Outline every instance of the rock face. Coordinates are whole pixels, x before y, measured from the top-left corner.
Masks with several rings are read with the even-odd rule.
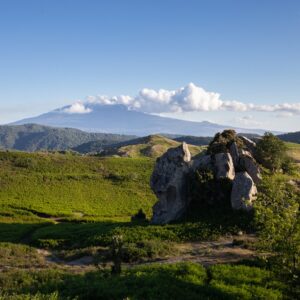
[[[238,166],[239,162],[239,150],[236,142],[233,142],[230,147],[229,150],[229,152],[231,155],[234,165],[235,169]]]
[[[207,204],[219,204],[230,199],[232,208],[238,210],[240,209],[248,211],[252,209],[257,192],[256,184],[261,180],[261,175],[259,167],[254,158],[256,144],[250,140],[244,137],[238,137],[231,132],[223,134],[216,135],[218,139],[214,146],[206,152],[206,155],[198,155],[191,160],[191,156],[187,144],[183,143],[180,147],[170,149],[162,156],[158,158],[151,179],[151,187],[159,201],[154,205],[152,223],[157,224],[165,224],[182,217],[187,210],[190,204],[191,198],[188,194],[187,186],[188,174],[193,174],[199,172],[197,176],[201,176],[210,181],[209,185],[200,185],[200,190],[196,191],[201,194],[202,190],[209,186],[209,190],[203,190],[205,196],[210,199],[205,199]],[[207,178],[205,174],[210,174]],[[211,194],[212,197],[206,196]]]
[[[245,153],[240,156],[239,164],[241,169],[245,170],[251,177],[255,183],[256,184],[258,184],[261,180],[262,179],[259,167],[258,166],[253,157],[247,153]]]
[[[195,157],[190,163],[190,167],[192,171],[195,171],[200,169],[203,170],[211,170],[212,168],[212,162],[211,155],[202,155],[198,157]]]
[[[246,147],[251,153],[251,154],[253,157],[255,153],[256,143],[253,141],[244,136],[240,136],[239,138],[240,138]]]
[[[214,167],[215,175],[216,179],[229,178],[227,179],[233,180],[235,176],[235,170],[232,158],[230,154],[231,153],[218,153],[214,155]]]
[[[231,204],[232,208],[237,210],[240,209],[248,211],[252,209],[253,205],[253,201],[256,199],[257,189],[252,179],[248,173],[246,172],[241,172],[237,173],[233,182],[233,185],[231,195]]]
[[[182,217],[188,206],[187,200],[188,201],[186,190],[186,175],[189,171],[189,164],[191,157],[187,144],[183,143],[180,147],[169,149],[163,156],[157,159],[155,168],[151,178],[150,184],[159,201],[154,205],[152,223],[155,224],[164,224]]]

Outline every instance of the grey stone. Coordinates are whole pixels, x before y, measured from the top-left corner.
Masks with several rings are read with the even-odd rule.
[[[253,206],[253,202],[254,202],[256,198],[257,190],[256,186],[249,174],[246,172],[240,172],[238,173],[237,173],[233,182],[233,185],[231,195],[231,205],[233,209],[238,210],[240,209],[248,211],[252,210]]]
[[[201,170],[208,170],[212,169],[212,162],[211,155],[202,155],[200,156],[194,157],[192,161],[191,159],[190,165],[191,171],[195,171],[200,169]]]
[[[178,219],[184,214],[188,206],[188,202],[186,190],[186,176],[189,171],[190,166],[189,164],[191,157],[187,144],[183,143],[180,147],[169,149],[162,157],[158,158],[154,170],[152,174],[150,183],[151,187],[158,199],[158,202],[153,207],[153,211],[152,224],[165,224]]]
[[[241,157],[240,155],[239,164],[240,169],[245,170],[251,177],[255,183],[256,184],[258,184],[261,180],[262,179],[260,169],[258,165],[250,153],[246,151],[243,151]]]
[[[239,136],[239,137],[243,142],[247,149],[251,152],[251,153],[253,157],[255,153],[256,143],[248,138],[244,136]]]
[[[230,154],[231,153],[218,153],[214,155],[214,163],[213,161],[214,166],[214,170],[216,179],[229,178],[227,179],[233,180],[235,176],[235,170],[232,158]]]
[[[230,147],[229,150],[230,153],[234,164],[235,169],[238,165],[239,161],[239,150],[237,145],[236,142],[233,142]]]

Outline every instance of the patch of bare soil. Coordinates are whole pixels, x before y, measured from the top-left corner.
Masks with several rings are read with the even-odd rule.
[[[234,263],[242,260],[249,259],[253,259],[259,255],[253,250],[246,248],[245,245],[249,243],[253,243],[256,239],[254,235],[244,235],[240,236],[224,237],[216,241],[201,242],[181,243],[175,245],[178,255],[155,261],[157,263],[165,264],[167,263],[190,262],[196,262],[206,266],[217,264],[226,263]],[[154,262],[152,261],[143,264],[149,264]]]
[[[124,266],[130,267],[155,263],[168,264],[182,262],[196,262],[206,266],[223,263],[234,263],[246,259],[251,259],[257,257],[257,253],[253,250],[249,249],[245,245],[252,243],[256,240],[255,235],[243,235],[241,236],[236,236],[224,237],[216,241],[182,243],[179,243],[174,245],[177,255],[164,258],[152,261],[138,263],[124,264]],[[94,258],[91,256],[84,256],[74,260],[68,261],[58,258],[50,251],[42,249],[38,249],[38,253],[45,258],[45,260],[48,266],[64,268],[84,271],[90,269],[96,268],[94,264]],[[110,266],[109,262],[106,266]]]

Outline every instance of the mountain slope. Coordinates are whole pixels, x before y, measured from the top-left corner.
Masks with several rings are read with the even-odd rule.
[[[69,149],[86,142],[97,140],[102,145],[106,145],[135,138],[134,136],[129,136],[109,134],[99,133],[90,133],[81,131],[81,130],[69,128],[56,128],[32,124],[26,124],[28,125],[10,126],[0,126],[0,148],[5,149],[13,149],[25,151],[50,150],[64,150]]]
[[[278,139],[279,138],[284,141],[289,142],[296,143],[300,144],[300,131],[296,132],[294,132],[283,134],[278,135]]]
[[[160,132],[165,133],[181,135],[212,136],[216,133],[232,127],[215,124],[208,122],[193,122],[157,116],[131,110],[122,105],[110,105],[90,104],[86,107],[91,111],[88,113],[67,113],[68,106],[36,117],[22,120],[13,123],[19,125],[29,123],[34,123],[44,125],[60,127],[70,127],[92,132],[103,132],[143,136]],[[263,134],[265,130],[255,129],[248,129],[234,128],[237,132],[254,133]]]

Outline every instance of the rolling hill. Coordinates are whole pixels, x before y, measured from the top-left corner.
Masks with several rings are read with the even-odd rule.
[[[135,139],[103,147],[101,145],[98,149],[99,144],[98,141],[90,142],[76,147],[72,149],[82,153],[97,152],[101,152],[101,155],[106,156],[113,156],[130,157],[134,158],[139,157],[147,157],[156,158],[160,156],[164,153],[170,148],[179,146],[181,143],[160,135],[151,135],[144,137]],[[202,151],[203,148],[198,146],[192,145],[188,145],[192,155],[195,155]]]
[[[65,150],[70,149],[79,145],[90,141],[97,140],[99,144],[106,145],[123,141],[135,138],[134,136],[128,136],[115,134],[97,133],[90,133],[81,131],[81,130],[69,128],[57,128],[32,124],[24,124],[26,125],[10,126],[0,126],[0,148],[5,149],[12,149],[32,152],[40,150]]]

